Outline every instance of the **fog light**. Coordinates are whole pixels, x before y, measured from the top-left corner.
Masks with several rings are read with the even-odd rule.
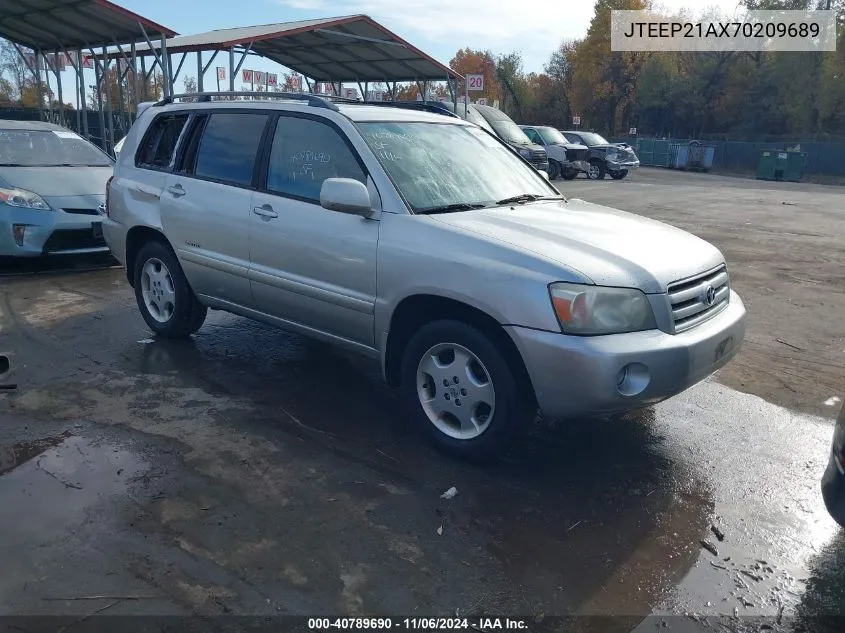
[[[18,246],[23,246],[24,242],[27,225],[14,224],[12,227],[13,234],[15,242]]]
[[[624,396],[635,396],[643,392],[650,382],[650,376],[648,368],[644,365],[640,363],[630,363],[622,368],[617,375],[617,391]]]

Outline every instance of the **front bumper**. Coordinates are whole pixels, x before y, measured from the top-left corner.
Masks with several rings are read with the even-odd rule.
[[[544,171],[548,172],[549,168],[549,164],[548,159],[544,160],[532,160],[531,163],[536,169],[540,171]]]
[[[657,330],[603,336],[581,337],[514,326],[506,327],[518,348],[526,366],[540,409],[549,417],[572,417],[629,410],[656,403],[677,394],[704,379],[731,360],[739,350],[744,337],[746,312],[740,297],[732,291],[729,306],[711,319],[690,330],[674,335]],[[627,372],[620,384],[621,374],[627,367]]]
[[[566,170],[573,171],[584,172],[584,173],[588,172],[590,165],[588,161],[584,160],[577,160],[575,161],[569,161],[566,166]]]
[[[11,257],[38,257],[48,255],[69,255],[105,253],[109,250],[100,230],[103,215],[65,213],[60,210],[42,210],[3,206],[0,212],[0,256]],[[25,227],[22,243],[16,241],[14,231],[15,224]]]
[[[640,160],[624,161],[617,161],[607,160],[607,169],[611,171],[626,171],[635,170],[639,168],[640,164]]]
[[[829,462],[823,476],[821,486],[823,499],[828,511],[835,521],[845,527],[845,468],[839,464],[833,450],[832,449]]]

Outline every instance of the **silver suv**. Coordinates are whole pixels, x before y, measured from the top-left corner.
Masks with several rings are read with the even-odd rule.
[[[202,326],[208,308],[223,310],[326,341],[380,361],[386,382],[399,388],[409,413],[444,449],[471,459],[488,459],[508,445],[513,432],[532,420],[538,409],[553,418],[629,410],[658,402],[707,377],[736,354],[745,333],[745,308],[731,288],[724,258],[714,246],[688,233],[650,219],[565,197],[500,139],[461,119],[397,108],[332,103],[310,95],[290,95],[279,101],[165,102],[147,109],[129,133],[108,187],[104,234],[114,254],[124,264],[142,316],[160,337],[188,337]]]

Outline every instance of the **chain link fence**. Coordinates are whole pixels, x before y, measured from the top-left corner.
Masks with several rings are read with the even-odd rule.
[[[845,142],[823,141],[804,141],[797,139],[786,141],[760,141],[701,140],[701,145],[714,148],[713,170],[740,172],[755,172],[762,150],[784,150],[795,149],[806,154],[806,165],[805,174],[810,175],[845,176]],[[614,142],[623,142],[633,146],[642,166],[671,167],[673,156],[672,145],[689,144],[693,139],[674,139],[637,137],[616,138]]]

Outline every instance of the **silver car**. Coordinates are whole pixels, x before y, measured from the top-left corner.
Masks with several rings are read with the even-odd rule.
[[[507,446],[513,433],[541,411],[552,417],[579,416],[640,408],[677,394],[722,367],[737,353],[745,332],[745,308],[732,289],[724,257],[714,246],[682,230],[632,214],[565,197],[494,135],[461,119],[403,109],[327,102],[311,95],[285,101],[168,103],[149,108],[130,130],[110,184],[104,232],[114,255],[124,264],[144,320],[162,337],[187,337],[202,326],[208,308],[224,310],[332,343],[380,361],[386,382],[399,388],[409,414],[445,449],[471,459],[489,459]]]
[[[114,163],[109,156],[78,135],[57,125],[41,122],[0,121],[0,257],[31,257],[109,252],[102,234],[102,209],[106,182],[112,174]]]

